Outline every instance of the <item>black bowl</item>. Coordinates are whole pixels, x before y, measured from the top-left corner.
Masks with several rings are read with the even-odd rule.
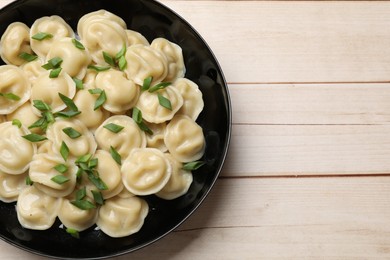
[[[150,41],[158,37],[163,37],[182,46],[187,71],[186,77],[197,83],[203,94],[205,106],[197,121],[203,129],[206,140],[206,151],[203,159],[208,163],[193,173],[194,179],[189,191],[186,195],[172,201],[166,201],[153,196],[146,196],[150,211],[141,230],[136,234],[122,238],[112,238],[93,228],[81,232],[79,240],[74,238],[61,229],[59,220],[47,231],[35,231],[22,228],[18,222],[15,210],[15,203],[8,204],[0,202],[0,235],[2,239],[11,244],[36,254],[58,258],[102,258],[116,256],[134,251],[160,239],[174,229],[190,216],[205,198],[219,175],[227,153],[231,130],[231,106],[227,86],[219,64],[208,46],[201,37],[186,21],[171,10],[157,2],[149,0],[20,0],[12,3],[0,10],[0,36],[4,33],[7,26],[12,22],[19,21],[31,26],[34,21],[42,16],[59,15],[76,30],[77,22],[84,14],[101,9],[105,9],[121,17],[126,21],[128,28],[140,32]],[[0,59],[0,65],[4,64]]]

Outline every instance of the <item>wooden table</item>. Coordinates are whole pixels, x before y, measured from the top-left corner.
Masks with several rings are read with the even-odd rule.
[[[390,259],[390,2],[337,2],[333,1],[309,2],[237,1],[168,1],[162,2],[187,19],[206,40],[219,60],[229,85],[233,109],[233,131],[230,152],[221,176],[212,192],[196,213],[174,232],[155,244],[119,259],[267,259]],[[0,259],[42,259],[0,241]],[[0,0],[1,7],[11,0]]]

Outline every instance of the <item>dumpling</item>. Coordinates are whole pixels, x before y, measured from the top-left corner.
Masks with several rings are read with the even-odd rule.
[[[31,91],[31,102],[33,105],[33,100],[40,100],[46,103],[52,108],[52,112],[58,112],[66,108],[66,106],[59,96],[59,92],[71,99],[73,98],[76,92],[76,88],[75,83],[71,77],[65,72],[61,72],[57,78],[49,78],[49,70],[39,76],[33,85]],[[41,112],[33,106],[33,112],[40,116]]]
[[[53,151],[60,151],[61,146],[63,141],[69,149],[69,155],[70,159],[75,159],[86,154],[94,154],[96,150],[97,146],[96,142],[93,135],[82,122],[76,119],[66,120],[57,119],[47,130],[47,137],[53,144]],[[73,138],[68,135],[62,130],[66,128],[72,128],[77,131],[80,135],[79,137]]]
[[[163,89],[154,92],[144,91],[140,94],[136,107],[140,109],[142,113],[143,119],[151,123],[155,123],[157,124],[165,122],[172,119],[176,112],[182,107],[183,103],[183,99],[181,95],[177,89],[171,86],[168,86]],[[163,106],[159,103],[159,99],[158,95],[162,96],[169,100],[171,104],[171,110]]]
[[[130,30],[126,30],[127,39],[128,43],[128,46],[137,45],[137,44],[146,45],[150,45],[148,41],[143,35],[136,31]]]
[[[14,111],[23,104],[30,98],[31,92],[31,85],[23,71],[19,68],[15,66],[11,65],[4,65],[0,67],[0,92],[3,96],[0,96],[0,114],[8,114]],[[13,95],[9,97],[6,95]]]
[[[85,89],[91,89],[95,88],[95,85],[96,77],[98,73],[96,70],[87,70],[87,71],[83,79],[84,90]]]
[[[167,152],[167,148],[164,142],[164,136],[166,127],[166,123],[165,122],[158,124],[150,123],[146,122],[147,127],[154,133],[152,134],[148,134],[146,135],[147,143],[147,147],[154,148],[156,148],[163,152]]]
[[[81,41],[84,45],[90,51],[93,61],[98,64],[106,64],[103,55],[103,51],[114,57],[124,46],[127,46],[127,38],[125,30],[126,25],[121,23],[123,20],[109,12],[102,10],[93,13],[87,14],[80,19],[78,25],[78,31]]]
[[[49,140],[44,140],[46,141],[41,142],[38,147],[37,152],[37,153],[42,154],[55,155],[59,155],[59,151],[57,150],[56,152],[53,148],[53,142]]]
[[[172,167],[172,173],[170,178],[168,182],[156,195],[161,198],[168,200],[172,200],[177,198],[183,195],[187,192],[189,188],[192,183],[193,179],[192,173],[183,169],[182,170],[183,164],[175,159],[171,154],[165,154],[170,163]]]
[[[58,213],[58,217],[62,224],[66,226],[67,228],[71,228],[78,231],[82,231],[94,225],[97,219],[98,215],[98,209],[94,208],[86,210],[81,209],[75,206],[70,202],[74,200],[74,195],[69,198],[64,198],[60,209]]]
[[[74,33],[72,29],[64,20],[64,19],[56,15],[51,16],[46,16],[38,19],[32,24],[30,32],[31,42],[30,42],[32,50],[40,57],[45,57],[49,51],[55,40],[60,39],[64,37],[74,37]],[[39,33],[44,33],[49,34],[53,37],[49,37],[42,40],[38,40],[31,38]]]
[[[23,174],[29,167],[34,154],[35,154],[37,149],[36,144],[29,141],[22,137],[30,133],[27,128],[23,126],[19,127],[15,125],[12,125],[12,122],[5,122],[0,124],[0,170],[6,173],[11,174]]]
[[[77,167],[72,163],[64,162],[63,158],[59,155],[41,154],[35,154],[30,165],[29,174],[30,179],[34,182],[35,187],[43,192],[48,195],[54,197],[64,197],[70,195],[73,191],[76,185],[76,177]],[[65,177],[69,180],[60,184],[52,180],[52,178],[59,175]],[[63,173],[56,170],[55,166],[62,164],[67,167],[67,171]]]
[[[106,200],[104,205],[100,207],[99,211],[99,215],[96,223],[99,228],[106,234],[112,237],[123,237],[128,236],[137,232],[140,230],[148,213],[149,209],[148,204],[141,198],[133,196],[135,197],[124,198],[116,197]]]
[[[181,115],[176,115],[168,124],[165,133],[164,140],[167,147],[172,156],[181,162],[188,162],[195,161],[199,159],[203,156],[205,148],[205,140],[202,129],[197,123],[187,116]]]
[[[81,113],[75,117],[77,119],[84,123],[86,127],[87,127],[91,130],[95,130],[99,125],[109,117],[109,112],[105,110],[101,107],[95,110],[93,105],[96,101],[99,95],[93,95],[89,93],[87,89],[82,89],[77,92],[73,100],[78,109]]]
[[[112,116],[102,123],[95,132],[95,137],[99,147],[107,151],[112,147],[118,152],[122,159],[124,159],[128,156],[132,149],[137,148],[142,148],[146,147],[146,139],[145,134],[138,126],[133,119],[125,115],[116,115]],[[112,123],[124,127],[120,132],[116,133],[112,132],[104,127],[104,126],[109,124]]]
[[[20,194],[16,206],[17,216],[20,223],[24,228],[36,230],[45,230],[50,228],[54,224],[59,210],[61,206],[62,198],[55,198],[48,195],[39,190],[35,186],[31,186],[24,189]]]
[[[203,109],[204,108],[204,104],[202,96],[202,92],[199,89],[198,85],[191,81],[185,78],[179,78],[174,82],[172,86],[178,89],[183,98],[183,105],[177,113],[177,114],[181,114],[186,115],[193,119],[195,121]]]
[[[101,72],[96,76],[95,87],[105,91],[107,99],[103,106],[106,110],[115,113],[121,113],[126,111],[133,107],[136,103],[139,95],[140,89],[132,80],[128,80],[123,72],[115,70],[110,70]]]
[[[5,63],[19,66],[27,62],[18,56],[22,53],[33,54],[30,45],[30,30],[28,26],[23,23],[19,22],[14,22],[9,25],[4,33],[1,38],[0,43],[0,53],[1,57]]]
[[[22,124],[28,128],[30,126],[40,118],[33,112],[31,104],[28,101],[21,106],[13,112],[7,115],[6,114],[7,121],[11,121],[15,119],[19,120]],[[29,130],[34,133],[40,133],[42,129],[38,128],[33,128]]]
[[[140,149],[134,149],[124,161],[121,168],[122,174],[122,180],[125,187],[132,193],[136,195],[150,195],[159,192],[168,182],[172,172],[172,167],[168,160],[160,150],[153,148],[142,148]]]
[[[67,73],[68,73],[70,77],[75,77],[79,79],[83,79],[87,71],[87,67],[91,61],[91,57],[87,49],[82,50],[76,47],[74,43],[74,38],[65,37],[54,41],[47,56],[47,60],[57,57],[61,58],[63,61],[61,64],[61,68]]]
[[[168,63],[167,59],[163,53],[149,46],[139,44],[137,45],[130,46],[127,50],[125,57],[128,65],[125,70],[127,77],[132,80],[139,85],[143,85],[143,81],[148,77],[153,77],[152,85],[153,84],[159,83],[164,80],[167,75],[168,71]]]
[[[39,58],[35,60],[24,64],[20,67],[25,73],[28,79],[31,83],[34,83],[39,76],[47,71],[42,67],[44,64],[43,58]]]
[[[106,190],[102,190],[101,192],[104,199],[107,199],[113,197],[119,193],[123,190],[123,186],[121,172],[120,167],[115,161],[112,157],[109,152],[102,150],[98,150],[95,154],[94,158],[98,158],[98,164],[97,169],[100,177],[107,186],[109,188]]]
[[[155,49],[160,51],[166,55],[168,63],[168,72],[166,77],[163,81],[172,81],[178,78],[184,77],[185,71],[184,59],[183,56],[181,47],[175,43],[171,42],[164,38],[157,38],[152,41],[150,46]]]
[[[25,180],[27,175],[26,173],[18,175],[11,175],[0,171],[0,201],[2,201],[6,203],[17,201],[19,194],[23,189],[27,187],[25,183]]]

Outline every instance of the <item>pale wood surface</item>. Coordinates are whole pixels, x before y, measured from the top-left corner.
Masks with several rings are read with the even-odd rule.
[[[174,232],[155,244],[131,254],[115,259],[246,259],[390,259],[390,37],[390,2],[284,1],[241,1],[165,0],[161,1],[190,22],[209,44],[220,62],[229,85],[233,109],[233,127],[231,147],[224,169],[214,189],[199,210]],[[0,259],[43,259],[0,241]],[[7,4],[11,0],[0,0],[0,6]]]

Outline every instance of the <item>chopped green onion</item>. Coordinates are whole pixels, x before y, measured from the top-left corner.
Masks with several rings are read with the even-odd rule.
[[[115,65],[115,61],[114,59],[111,55],[106,52],[103,51],[103,57],[106,63],[114,67],[115,67],[116,63]]]
[[[69,149],[65,142],[63,141],[62,141],[60,149],[60,153],[64,160],[67,161],[69,154]]]
[[[84,198],[86,195],[86,188],[84,185],[84,187],[76,192],[76,200],[80,200],[84,199]]]
[[[107,186],[99,176],[97,176],[92,172],[88,172],[88,179],[100,190],[107,190],[108,188]]]
[[[121,71],[124,71],[126,69],[127,65],[127,61],[124,56],[121,56],[118,61],[118,66]]]
[[[57,78],[61,72],[62,70],[62,68],[60,67],[58,68],[56,68],[50,71],[49,78]]]
[[[72,43],[73,43],[75,47],[81,50],[85,50],[85,48],[81,42],[76,39],[72,39]]]
[[[1,96],[7,99],[15,101],[19,101],[21,98],[18,96],[12,93],[0,93],[0,97]]]
[[[125,55],[127,50],[126,45],[123,45],[122,49],[116,54],[115,58],[118,62],[122,56],[123,58],[124,56]]]
[[[92,156],[91,154],[87,154],[85,155],[84,155],[78,158],[75,162],[76,163],[87,163],[90,159]]]
[[[150,135],[153,135],[153,131],[143,122],[142,122],[138,124],[139,128],[143,131]]]
[[[98,88],[93,88],[95,89],[90,89],[87,91],[91,94],[100,94],[104,91],[103,90]]]
[[[107,98],[104,89],[100,94],[97,100],[96,101],[94,106],[94,110],[96,110],[102,106],[105,102]]]
[[[31,180],[30,176],[27,176],[25,180],[25,184],[30,186],[33,185],[33,181]]]
[[[76,88],[80,90],[85,88],[84,87],[82,80],[79,79],[75,77],[72,78],[76,85]]]
[[[35,107],[42,112],[45,111],[49,111],[51,110],[50,106],[43,101],[41,100],[33,100],[33,106]]]
[[[46,119],[43,117],[39,118],[38,120],[28,127],[30,129],[35,128],[39,128],[43,126],[46,122]]]
[[[74,200],[76,201],[71,201],[71,205],[72,204],[78,208],[83,210],[87,210],[96,208],[96,206],[94,204],[87,200]]]
[[[189,171],[196,170],[198,169],[206,163],[202,161],[193,161],[195,162],[191,162],[185,163],[182,168],[183,169]]]
[[[56,164],[58,165],[54,166],[54,169],[59,172],[63,174],[66,172],[67,172],[68,168],[68,166],[64,164]]]
[[[19,54],[19,57],[24,60],[28,62],[30,62],[35,60],[39,57],[37,55],[31,54],[24,52],[23,52]]]
[[[162,83],[157,84],[154,86],[148,89],[150,90],[147,90],[151,93],[161,89],[163,89],[172,84],[171,82],[160,82]]]
[[[63,59],[59,57],[55,57],[51,59],[45,64],[41,67],[47,70],[49,70],[59,68],[63,61]]]
[[[31,142],[39,142],[45,140],[46,140],[48,139],[44,136],[36,134],[27,134],[29,135],[22,136],[22,137]]]
[[[55,122],[55,120],[54,116],[51,112],[45,111],[47,112],[43,112],[42,114],[45,119],[46,119],[47,123],[51,123]]]
[[[152,78],[154,77],[150,76],[146,78],[145,78],[143,82],[143,84],[141,88],[142,91],[145,91],[149,89],[152,81],[154,79]]]
[[[170,110],[172,110],[172,106],[170,100],[166,98],[162,95],[159,93],[157,93],[158,98],[159,102],[160,105]]]
[[[88,69],[92,69],[98,72],[100,72],[108,70],[112,67],[108,66],[104,66],[102,67],[93,65],[89,65],[88,68]]]
[[[92,190],[91,191],[93,195],[94,200],[96,203],[97,204],[102,205],[104,204],[104,200],[101,192],[100,191]]]
[[[98,164],[98,158],[93,158],[95,159],[91,159],[88,163],[88,168],[91,169],[96,168],[96,167]]]
[[[45,39],[48,39],[53,37],[53,35],[49,33],[40,32],[32,36],[32,39],[36,40],[41,41]]]
[[[72,110],[68,111],[63,111],[55,113],[54,116],[58,117],[71,118],[80,114],[82,112],[80,111],[75,111]]]
[[[57,175],[53,177],[52,176],[51,180],[56,183],[61,185],[62,184],[63,184],[69,181],[70,179],[63,175]]]
[[[82,175],[84,171],[84,170],[80,168],[79,167],[76,173],[76,180],[78,184],[80,184],[82,180]]]
[[[118,165],[121,165],[121,156],[116,150],[114,147],[110,146],[110,150],[109,151],[112,157]]]
[[[21,128],[22,124],[20,120],[16,119],[13,119],[12,121],[12,125],[14,125],[18,127],[19,128]]]
[[[79,239],[80,237],[79,232],[77,230],[70,228],[66,228],[66,232],[72,236],[73,237]]]
[[[142,112],[136,107],[134,107],[132,113],[132,119],[138,124],[140,124],[142,121]]]
[[[59,96],[63,102],[70,110],[74,111],[78,111],[78,108],[73,101],[73,100],[66,96],[60,93],[58,93]]]
[[[81,136],[81,133],[74,129],[75,128],[69,127],[65,127],[67,128],[62,129],[63,132],[72,139],[75,139]]]
[[[110,131],[114,133],[118,133],[122,130],[123,130],[124,127],[116,124],[114,123],[110,123],[103,126],[103,127]]]

